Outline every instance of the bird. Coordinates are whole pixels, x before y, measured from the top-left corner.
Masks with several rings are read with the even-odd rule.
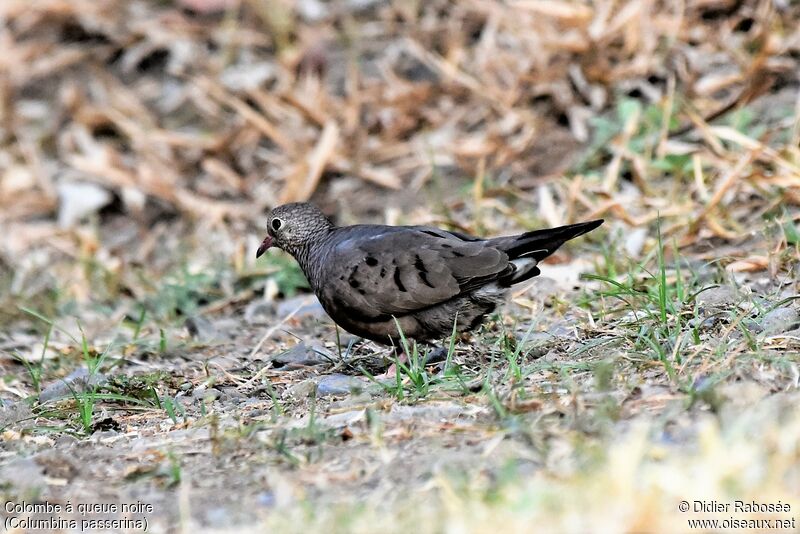
[[[383,344],[398,347],[402,337],[421,342],[431,342],[444,339],[455,330],[459,333],[475,329],[504,302],[510,287],[541,274],[538,264],[566,242],[595,229],[603,223],[602,219],[501,237],[486,239],[455,231],[426,226],[396,226],[363,224],[338,227],[311,202],[295,202],[274,207],[267,217],[267,233],[256,253],[257,259],[273,246],[281,249],[295,258],[326,313],[338,325],[352,334]]]

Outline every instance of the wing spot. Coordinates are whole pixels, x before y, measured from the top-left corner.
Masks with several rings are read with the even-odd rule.
[[[375,258],[371,256],[367,256],[365,260],[365,262],[368,266],[373,267],[378,265],[378,260]]]
[[[356,274],[358,270],[358,265],[356,265],[351,271],[350,276],[349,274],[348,281],[349,285],[353,288],[358,288],[360,284],[359,283],[355,278]]]
[[[452,251],[454,252],[452,252],[455,257],[462,257],[465,255],[455,250]]]
[[[419,255],[415,255],[415,260],[414,265],[418,272],[418,276],[425,285],[431,288],[436,287],[430,283],[427,277],[428,270],[426,268],[423,261]]]
[[[380,273],[380,277],[383,278],[384,278],[386,274],[386,270],[385,267],[381,267]]]
[[[400,278],[400,274],[399,269],[396,268],[394,272],[394,277],[393,275],[394,282],[398,289],[402,292],[407,292],[407,291]]]
[[[420,271],[419,270],[418,274],[423,283],[427,286],[431,288],[432,288],[436,287],[433,285],[428,281],[426,272]]]
[[[434,231],[428,230],[419,230],[423,233],[437,238],[444,239],[444,236],[443,236],[439,234]]]

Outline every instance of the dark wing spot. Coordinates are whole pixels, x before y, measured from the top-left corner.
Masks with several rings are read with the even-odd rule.
[[[421,273],[426,273],[428,272],[424,264],[419,255],[416,255],[414,265],[417,270]]]
[[[426,272],[420,271],[417,273],[424,284],[431,288],[432,288],[436,287],[434,286],[428,281]]]
[[[348,280],[349,285],[353,288],[357,288],[360,284],[359,283],[355,278],[355,276],[358,270],[358,265],[356,265],[351,271]]]
[[[444,239],[444,236],[440,235],[440,234],[430,230],[419,230],[423,233],[437,238]]]
[[[444,243],[440,246],[443,248],[447,249],[451,249],[452,247],[452,245],[445,243]]]
[[[461,232],[453,231],[449,231],[448,233],[458,238],[463,241],[467,241],[472,242],[477,241],[481,241],[481,238],[469,235]]]
[[[429,287],[434,288],[434,286],[428,281],[427,276],[428,272],[422,260],[419,255],[416,255],[414,265],[418,272],[418,276],[419,276],[423,283]]]
[[[465,255],[455,250],[452,251],[454,252],[452,252],[455,257],[462,257]]]
[[[385,267],[381,267],[380,273],[380,277],[382,278],[385,277],[386,273],[386,271]]]
[[[366,264],[371,267],[377,266],[379,261],[375,258],[371,256],[367,256],[365,260]]]
[[[393,275],[394,282],[399,290],[402,292],[407,292],[407,291],[400,278],[400,274],[399,269],[396,268],[394,272],[394,277]]]

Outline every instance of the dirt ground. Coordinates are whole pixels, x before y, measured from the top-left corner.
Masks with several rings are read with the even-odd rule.
[[[648,0],[571,2],[220,1],[5,1],[0,9],[0,250],[0,514],[6,531],[237,532],[578,532],[799,531],[800,497],[800,6],[793,2],[704,0],[680,6]],[[478,330],[435,346],[411,346],[409,363],[398,362],[393,351],[342,331],[325,315],[292,258],[276,250],[255,261],[271,205],[311,199],[341,223],[431,224],[491,236],[603,217],[603,227],[561,249]]]

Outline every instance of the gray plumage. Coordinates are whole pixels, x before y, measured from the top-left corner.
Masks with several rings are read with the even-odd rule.
[[[537,264],[566,242],[598,227],[604,221],[598,220],[504,237],[482,239],[460,233],[422,226],[360,225],[337,227],[310,203],[293,203],[276,207],[268,217],[268,234],[258,251],[258,257],[272,246],[281,248],[295,257],[326,312],[336,323],[349,332],[381,343],[396,344],[398,336],[397,323],[408,338],[424,341],[439,339],[451,334],[455,320],[459,332],[473,329],[504,300],[510,286],[541,274]]]

